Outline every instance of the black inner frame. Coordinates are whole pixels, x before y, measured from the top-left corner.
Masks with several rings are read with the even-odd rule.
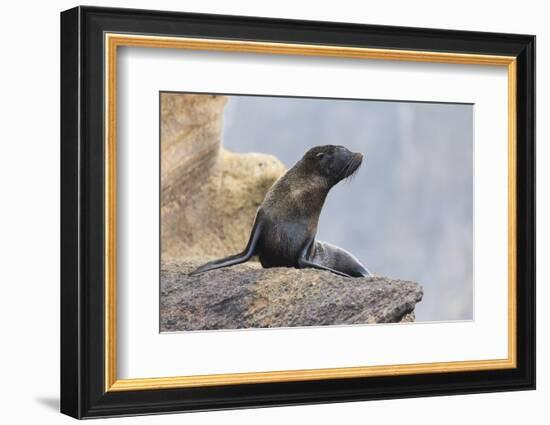
[[[534,389],[535,384],[535,37],[527,35],[488,33],[320,22],[123,9],[78,7],[61,13],[61,412],[79,418],[301,404]],[[517,369],[459,372],[295,382],[115,392],[104,392],[104,146],[104,43],[104,32],[109,32],[308,44],[516,56],[517,63]]]

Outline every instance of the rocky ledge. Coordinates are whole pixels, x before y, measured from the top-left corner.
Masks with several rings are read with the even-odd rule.
[[[160,324],[161,332],[226,329],[285,327],[408,322],[414,321],[415,304],[421,301],[423,294],[421,286],[414,282],[379,277],[367,278],[344,278],[329,272],[310,269],[300,270],[289,268],[262,269],[257,261],[189,277],[187,273],[205,261],[165,261],[161,268]]]

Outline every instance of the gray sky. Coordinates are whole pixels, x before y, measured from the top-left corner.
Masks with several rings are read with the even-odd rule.
[[[373,272],[390,277],[417,281],[424,286],[424,299],[416,308],[417,321],[472,319],[473,303],[473,107],[469,105],[397,102],[311,99],[242,96],[230,96],[224,117],[223,142],[227,149],[237,152],[260,152],[273,154],[289,167],[299,160],[305,151],[314,145],[339,144],[365,155],[364,163],[353,180],[340,183],[332,189],[321,215],[317,238],[339,245],[353,253]]]

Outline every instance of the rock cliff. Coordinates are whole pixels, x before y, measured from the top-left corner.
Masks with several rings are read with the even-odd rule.
[[[198,266],[199,262],[179,261],[163,263],[161,273],[161,309],[160,326],[162,332],[196,330],[285,327],[407,322],[414,320],[414,310],[416,303],[422,299],[422,288],[416,283],[382,277],[366,278],[345,278],[326,271],[308,269],[278,268],[264,269],[257,263],[253,262],[190,277],[186,274]]]
[[[255,214],[267,191],[278,177],[286,171],[283,164],[273,156],[259,153],[237,154],[223,149],[221,138],[223,109],[228,99],[224,96],[194,95],[174,93],[161,93],[161,249],[163,261],[176,258],[202,258],[206,256],[222,256],[239,251],[246,245]]]

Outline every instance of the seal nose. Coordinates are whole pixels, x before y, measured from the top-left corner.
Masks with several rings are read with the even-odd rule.
[[[357,152],[358,153],[354,153],[354,158],[359,161],[362,162],[363,158],[363,155],[362,154]]]

